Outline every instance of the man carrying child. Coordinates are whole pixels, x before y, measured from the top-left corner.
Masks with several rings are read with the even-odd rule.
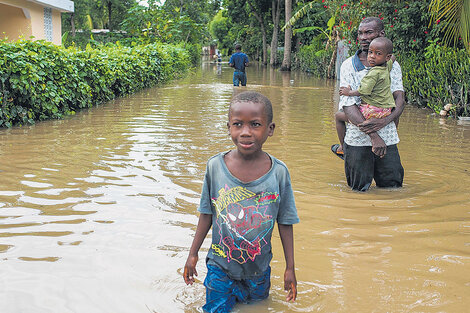
[[[361,93],[354,92],[350,96],[346,96],[352,89],[356,92],[360,87],[361,81],[369,71],[371,65],[368,59],[369,52],[376,54],[368,48],[374,39],[385,35],[382,21],[378,18],[370,17],[364,19],[359,26],[358,33],[358,38],[361,48],[355,55],[344,61],[341,67],[340,80],[341,95],[339,104],[340,110],[344,112],[345,118],[348,122],[343,146],[332,145],[333,152],[340,156],[341,152],[340,148],[344,149],[345,171],[348,184],[353,190],[367,191],[374,179],[378,187],[402,187],[404,173],[397,147],[399,141],[396,124],[404,108],[404,96],[401,69],[397,62],[393,62],[390,72],[390,87],[393,97],[395,107],[384,114],[380,114],[367,120],[359,108],[364,101],[357,95]],[[341,143],[341,123],[336,123]],[[369,103],[368,111],[375,110],[373,104]],[[391,107],[390,104],[384,106]]]

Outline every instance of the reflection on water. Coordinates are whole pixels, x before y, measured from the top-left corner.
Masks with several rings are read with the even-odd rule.
[[[119,99],[64,120],[43,122],[33,126],[0,130],[0,302],[4,312],[200,312],[205,293],[202,281],[205,275],[204,259],[209,241],[203,245],[198,266],[199,276],[196,285],[185,287],[181,274],[197,221],[196,209],[206,162],[209,157],[232,146],[226,131],[227,106],[234,90],[231,85],[232,71],[227,65],[203,63],[202,67],[189,77],[167,86],[146,90],[132,96]],[[342,161],[331,153],[329,146],[337,141],[332,117],[337,105],[336,82],[318,80],[301,73],[284,73],[255,66],[248,68],[248,89],[258,90],[273,100],[276,130],[265,146],[266,150],[287,163],[292,177],[301,223],[295,226],[295,248],[299,295],[297,303],[286,303],[282,282],[284,262],[278,234],[273,237],[274,252],[271,296],[264,302],[236,309],[245,312],[464,312],[470,304],[470,269],[469,216],[470,156],[465,149],[470,143],[470,125],[431,116],[426,110],[408,106],[400,122],[400,151],[405,169],[405,186],[398,190],[372,188],[368,193],[354,193],[346,186]]]

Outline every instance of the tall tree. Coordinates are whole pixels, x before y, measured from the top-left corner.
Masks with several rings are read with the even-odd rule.
[[[272,7],[271,11],[272,13],[273,27],[273,31],[271,43],[270,65],[274,67],[277,63],[277,51],[278,39],[279,29],[280,15],[281,11],[280,6],[281,0],[272,0]]]
[[[290,71],[291,67],[291,58],[292,36],[292,30],[291,25],[288,25],[285,29],[284,55],[283,61],[281,66],[281,70],[284,71]],[[285,20],[289,22],[292,16],[292,0],[285,0]]]
[[[230,30],[234,28],[228,17],[224,16],[225,10],[220,10],[214,17],[212,21],[210,22],[209,27],[210,35],[218,41],[218,49],[225,51],[222,53],[228,53],[234,41],[231,35]]]
[[[223,6],[226,10],[227,17],[229,17],[233,26],[233,31],[237,32],[234,36],[235,40],[242,44],[244,50],[253,58],[258,58],[260,49],[262,52],[262,62],[267,65],[267,30],[270,19],[271,0],[223,0]]]
[[[265,5],[263,9],[263,1],[252,0],[248,0],[247,2],[249,7],[251,10],[251,12],[258,22],[261,30],[262,38],[262,49],[263,53],[262,58],[262,63],[263,65],[267,65],[267,36],[265,24],[266,9]]]

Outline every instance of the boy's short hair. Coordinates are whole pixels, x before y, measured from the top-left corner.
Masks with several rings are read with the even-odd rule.
[[[380,18],[376,17],[365,17],[360,23],[360,24],[364,24],[373,23],[375,24],[375,29],[380,32],[380,31],[384,30],[384,26],[383,22]]]
[[[378,37],[374,39],[373,39],[371,43],[372,45],[372,42],[376,41],[383,45],[385,51],[383,51],[387,54],[392,54],[393,52],[393,44],[391,40],[385,37]]]
[[[236,44],[235,46],[235,50],[241,50],[241,44]]]
[[[267,117],[268,123],[271,123],[273,119],[273,113],[272,104],[270,100],[265,96],[258,92],[252,91],[243,91],[245,92],[236,93],[238,94],[234,95],[230,103],[228,118],[230,119],[231,110],[231,106],[233,103],[240,102],[247,102],[260,103],[264,105],[264,110]]]

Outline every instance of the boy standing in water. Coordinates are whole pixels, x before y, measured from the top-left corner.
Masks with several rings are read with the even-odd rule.
[[[351,86],[345,87],[340,87],[339,92],[340,96],[361,96],[361,101],[360,110],[365,119],[376,118],[382,118],[390,115],[392,110],[395,106],[395,101],[390,88],[390,72],[396,57],[392,55],[393,49],[393,44],[387,37],[376,37],[370,44],[368,52],[367,59],[371,68],[361,81],[358,90],[351,90]],[[344,112],[340,111],[335,114],[336,127],[340,144],[336,144],[331,147],[332,151],[343,159],[343,146],[346,129],[345,122],[349,122]],[[394,122],[398,127],[398,117]]]
[[[262,150],[262,146],[269,136],[273,135],[275,125],[272,121],[273,116],[271,101],[257,92],[249,91],[235,95],[230,104],[227,127],[236,149],[220,153],[208,160],[199,209],[200,215],[195,236],[184,269],[183,276],[186,284],[193,284],[199,250],[212,225],[212,243],[206,259],[208,271],[204,283],[206,290],[206,303],[203,307],[204,312],[230,312],[237,302],[247,303],[266,299],[269,295],[272,252],[271,241],[272,232],[277,221],[286,263],[284,278],[284,289],[288,292],[286,301],[294,301],[297,295],[293,243],[293,224],[299,222],[288,170],[285,164]]]

